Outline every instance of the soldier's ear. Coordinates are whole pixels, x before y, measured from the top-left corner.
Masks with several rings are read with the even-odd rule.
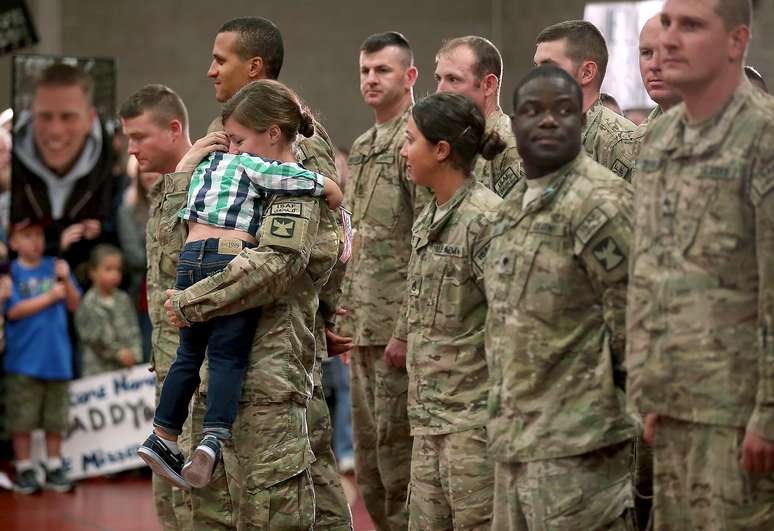
[[[440,140],[435,146],[435,153],[437,162],[441,163],[445,161],[450,158],[451,154],[451,145],[445,140]]]
[[[596,82],[599,70],[598,65],[593,61],[587,60],[582,62],[578,70],[577,79],[582,88]]]
[[[260,79],[265,76],[263,76],[264,63],[262,57],[256,56],[249,59],[248,64],[248,75],[250,79]]]
[[[729,46],[728,57],[730,62],[743,62],[743,61],[751,35],[750,29],[744,25],[739,25],[729,35]]]

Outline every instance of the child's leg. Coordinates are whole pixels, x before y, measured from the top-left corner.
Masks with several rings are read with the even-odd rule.
[[[12,436],[13,446],[16,461],[28,461],[31,457],[31,433],[14,433]]]
[[[62,437],[61,433],[46,432],[45,436],[47,452],[48,459],[57,458],[61,458],[61,449]]]

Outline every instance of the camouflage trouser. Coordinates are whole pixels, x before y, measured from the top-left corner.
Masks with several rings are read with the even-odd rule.
[[[295,403],[267,404],[240,403],[239,411],[232,429],[232,439],[223,445],[223,460],[216,468],[209,486],[191,491],[193,520],[189,529],[206,531],[231,529],[246,530],[305,530],[313,528],[315,515],[315,493],[309,468],[314,458],[310,447],[306,425],[306,408]],[[194,399],[191,418],[193,434],[201,434],[206,401],[205,395],[197,394]],[[193,445],[198,443],[199,435],[193,435]]]
[[[409,481],[412,444],[407,413],[407,401],[408,379],[405,369],[386,368],[384,361],[384,346],[355,347],[350,358],[353,435],[356,477],[363,500],[377,530],[402,530],[407,528],[408,522],[406,507],[407,486]]]
[[[311,473],[314,484],[316,503],[315,529],[336,530],[352,530],[352,524],[351,515],[336,464],[336,460],[331,445],[331,427],[330,416],[322,387],[315,385],[313,397],[308,406],[307,413],[307,420],[311,446],[315,459],[311,466]]]
[[[492,530],[543,531],[609,530],[614,531],[632,531],[636,528],[633,519],[634,495],[631,475],[632,459],[632,442],[628,441],[578,456],[519,463],[508,463],[496,462],[495,467],[495,488]]]
[[[494,464],[488,454],[486,429],[482,427],[461,432],[439,435],[414,435],[411,463],[411,481],[409,487],[409,529],[419,531],[442,529],[469,530],[490,530],[494,483]]]
[[[741,448],[745,433],[745,429],[699,424],[660,417],[656,429],[656,445],[654,451],[654,517],[656,530],[739,530],[774,530],[774,475],[762,476],[751,476],[740,466]]]
[[[653,491],[653,450],[644,441],[641,437],[637,437],[635,442],[636,464],[634,472],[635,476],[635,510],[638,529],[641,531],[646,531],[650,529],[649,524],[652,517]]]
[[[191,515],[190,495],[186,491],[173,487],[166,481],[154,474],[152,478],[152,483],[155,507],[159,522],[164,530],[175,530],[190,529]],[[190,446],[190,420],[183,427],[183,432],[178,440],[179,446],[186,451]],[[164,377],[157,371],[156,392],[156,403],[158,403],[159,396]]]

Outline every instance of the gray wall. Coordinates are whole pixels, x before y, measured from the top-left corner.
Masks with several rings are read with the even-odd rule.
[[[151,82],[165,83],[177,91],[188,105],[192,119],[192,137],[199,137],[218,110],[211,82],[206,77],[214,34],[222,22],[235,16],[256,15],[271,18],[281,29],[285,38],[286,58],[280,79],[298,91],[325,124],[337,144],[347,145],[373,122],[370,110],[361,102],[358,86],[357,51],[363,39],[371,33],[393,29],[403,32],[413,45],[420,74],[415,93],[418,97],[433,91],[434,54],[444,38],[475,33],[491,38],[503,53],[505,70],[502,107],[509,113],[513,86],[531,65],[535,37],[541,28],[558,21],[582,16],[584,0],[396,0],[380,3],[351,0],[260,2],[253,0],[230,0],[220,3],[217,13],[203,0],[162,0],[151,2],[107,0],[28,0],[42,38],[40,44],[29,52],[114,56],[118,61],[118,104],[138,87]],[[774,3],[762,1],[753,31],[760,36],[754,40],[749,63],[757,65],[766,77],[774,83],[774,48],[764,45],[763,26],[774,27]],[[0,59],[0,108],[10,105],[9,83],[10,61],[5,56]]]

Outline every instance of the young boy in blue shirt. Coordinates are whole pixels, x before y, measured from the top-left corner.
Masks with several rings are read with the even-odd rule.
[[[10,298],[5,302],[6,325],[6,351],[4,361],[7,401],[8,421],[16,459],[16,490],[27,495],[42,489],[36,477],[30,453],[30,433],[36,429],[43,429],[46,434],[47,459],[44,464],[45,476],[44,488],[65,492],[71,490],[74,485],[67,478],[62,465],[61,452],[62,433],[67,429],[69,399],[68,382],[72,377],[72,349],[67,326],[67,311],[74,312],[80,302],[81,292],[65,261],[43,255],[45,247],[44,227],[29,221],[24,221],[13,226],[10,238],[10,248],[19,255],[11,264],[12,288]]]

